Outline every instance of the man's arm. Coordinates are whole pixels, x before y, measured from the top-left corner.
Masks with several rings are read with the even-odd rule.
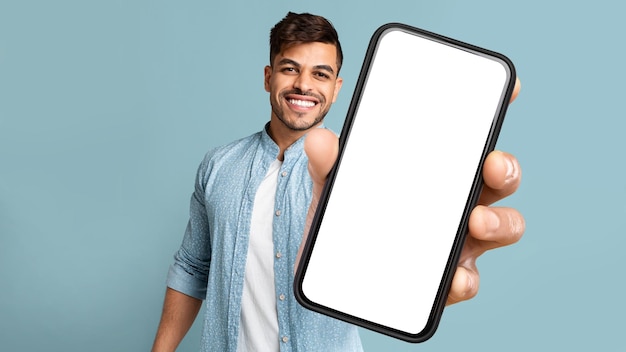
[[[168,287],[166,291],[161,318],[154,343],[152,348],[152,352],[174,352],[193,323],[201,307],[202,301],[193,297],[181,293]]]

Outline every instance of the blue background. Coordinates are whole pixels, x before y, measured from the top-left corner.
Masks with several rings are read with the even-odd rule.
[[[351,2],[334,0],[257,2],[253,1],[0,1],[0,350],[5,351],[148,351],[159,320],[166,271],[181,240],[196,167],[208,149],[259,130],[269,118],[268,96],[263,90],[263,68],[268,62],[268,31],[289,10],[325,15],[337,26],[344,47],[343,90],[326,123],[338,132],[342,125],[369,38],[378,25],[396,20],[504,53],[513,60],[523,83],[522,93],[507,115],[497,148],[516,154],[525,171],[520,191],[501,204],[519,208],[527,219],[527,232],[519,244],[486,254],[479,261],[482,288],[475,300],[447,308],[436,336],[424,344],[414,345],[362,330],[362,337],[367,351],[431,351],[624,350],[624,261],[626,205],[625,116],[622,108],[625,90],[624,7],[608,1],[408,1]],[[199,318],[179,350],[197,351],[202,326]],[[389,123],[402,124],[398,117],[387,116]]]

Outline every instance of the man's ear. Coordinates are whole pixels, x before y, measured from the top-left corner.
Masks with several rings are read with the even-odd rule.
[[[270,86],[269,82],[271,77],[272,71],[272,67],[268,65],[269,66],[265,66],[264,71],[264,86],[266,91],[269,92],[270,92]]]
[[[337,77],[335,84],[335,87],[333,96],[332,103],[335,103],[336,100],[339,92],[341,88],[343,83],[343,79],[341,77]]]

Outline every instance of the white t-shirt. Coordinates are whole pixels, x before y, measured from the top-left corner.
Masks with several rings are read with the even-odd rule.
[[[279,170],[283,163],[276,159],[270,166],[256,193],[252,213],[242,299],[239,334],[237,348],[237,352],[270,351],[279,351],[279,335],[274,277],[274,267],[273,225],[275,198]]]

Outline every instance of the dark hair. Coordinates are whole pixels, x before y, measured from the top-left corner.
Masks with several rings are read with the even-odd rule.
[[[290,12],[270,30],[270,65],[272,65],[276,55],[280,54],[284,50],[295,45],[305,43],[318,42],[335,45],[337,52],[337,62],[338,72],[341,68],[343,59],[343,55],[337,32],[331,23],[323,17],[306,13],[297,14]]]

